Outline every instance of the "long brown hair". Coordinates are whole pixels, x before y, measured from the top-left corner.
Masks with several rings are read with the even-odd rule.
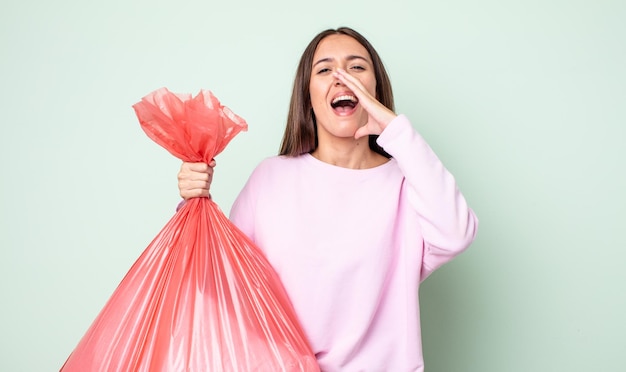
[[[318,144],[317,135],[316,121],[311,102],[310,91],[310,81],[314,54],[319,43],[328,36],[337,34],[350,36],[362,45],[368,52],[372,60],[376,82],[376,97],[383,105],[393,111],[394,107],[393,95],[390,80],[380,57],[368,40],[356,31],[347,27],[342,27],[335,29],[327,29],[315,36],[303,52],[296,72],[285,131],[283,137],[279,155],[296,156],[311,152],[316,149]],[[369,135],[369,145],[372,150],[389,158],[390,157],[376,142],[377,135]]]

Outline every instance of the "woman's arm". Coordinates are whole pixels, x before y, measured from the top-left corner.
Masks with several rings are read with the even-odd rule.
[[[470,245],[475,238],[478,222],[477,218],[474,213],[469,207],[464,197],[459,190],[455,180],[423,138],[414,130],[406,116],[400,115],[389,124],[377,139],[378,144],[387,152],[395,158],[409,186],[409,202],[418,215],[424,240],[424,255],[422,273],[422,280],[439,267],[460,253]]]

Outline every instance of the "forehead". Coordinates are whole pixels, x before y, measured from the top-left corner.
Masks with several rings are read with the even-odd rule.
[[[366,48],[355,39],[347,35],[336,34],[334,35],[330,35],[321,40],[316,49],[313,58],[314,62],[324,58],[341,59],[347,56],[359,56],[371,61],[371,58]]]

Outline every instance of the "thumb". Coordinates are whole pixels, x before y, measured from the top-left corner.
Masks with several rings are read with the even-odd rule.
[[[367,136],[371,133],[370,132],[367,125],[364,125],[356,130],[354,137],[356,139],[358,139],[362,137]]]

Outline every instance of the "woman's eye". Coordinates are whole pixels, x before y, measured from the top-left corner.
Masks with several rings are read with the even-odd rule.
[[[318,70],[318,74],[326,73],[331,71],[331,69],[329,68],[320,68],[322,69]]]
[[[364,67],[359,65],[354,65],[356,66],[352,66],[351,69],[356,70],[365,70],[365,68]]]

